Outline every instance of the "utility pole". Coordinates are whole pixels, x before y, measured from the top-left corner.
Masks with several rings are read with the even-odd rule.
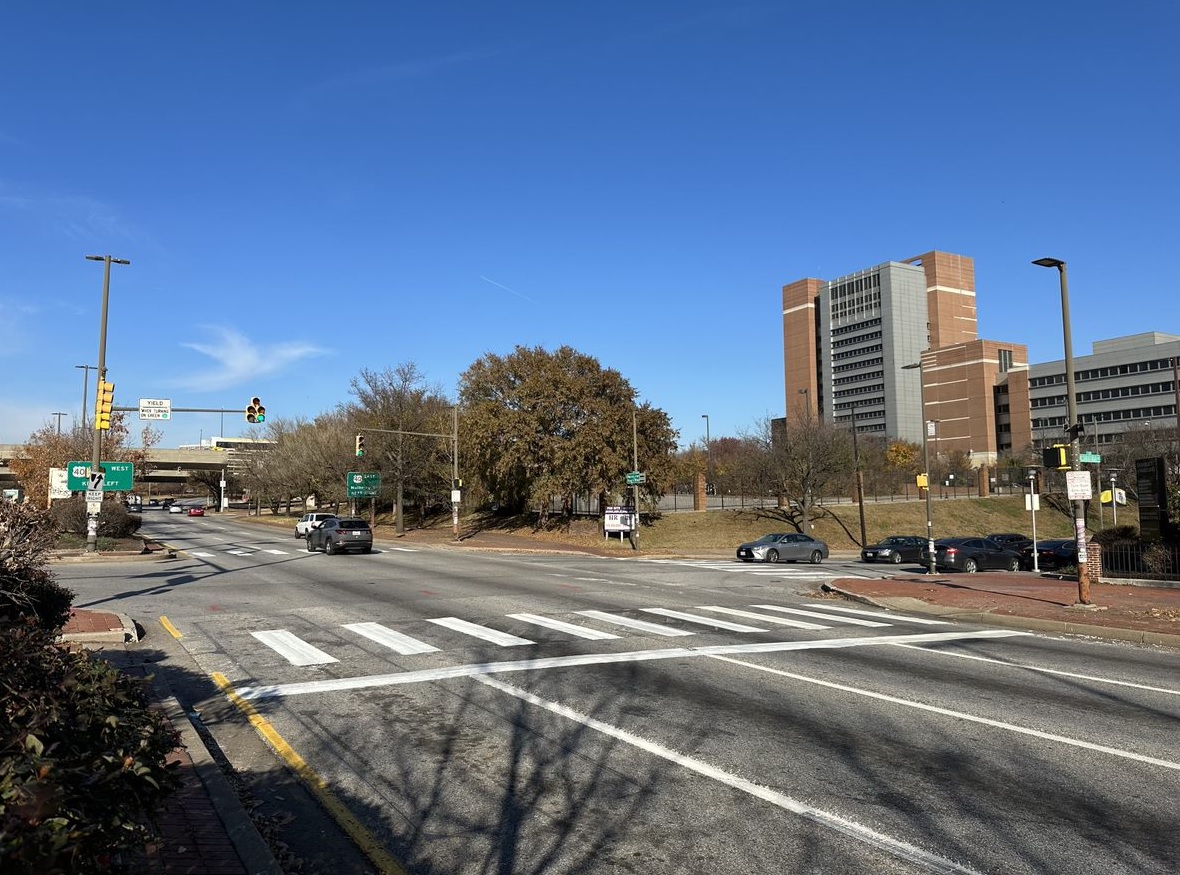
[[[56,417],[56,435],[60,437],[61,431],[61,419],[63,416],[67,416],[70,414],[63,412],[54,412],[49,415]]]
[[[639,483],[634,483],[633,488],[634,515],[631,541],[633,550],[639,550],[640,530],[640,516]],[[637,433],[636,410],[633,405],[632,416],[633,436],[633,471],[639,471],[637,449]]]
[[[85,430],[87,426],[87,417],[86,413],[88,396],[88,378],[90,370],[97,370],[97,366],[83,365],[75,365],[75,369],[84,369],[84,382],[82,406],[81,417],[81,421],[82,429]]]
[[[861,541],[861,547],[867,546],[867,534],[864,505],[863,474],[860,465],[856,416],[856,407],[854,403],[851,408],[852,420],[852,433],[854,456],[854,469],[856,496],[859,512],[859,518]]]

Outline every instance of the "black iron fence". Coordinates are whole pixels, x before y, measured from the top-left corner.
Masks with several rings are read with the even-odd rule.
[[[1143,544],[1136,542],[1121,542],[1102,546],[1102,576],[1117,579],[1160,580],[1180,580],[1180,545],[1157,542]]]

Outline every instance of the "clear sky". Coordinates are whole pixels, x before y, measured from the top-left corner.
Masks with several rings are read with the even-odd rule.
[[[1094,340],[1153,330],[1179,334],[1176,274],[1167,266],[1177,250],[1180,5],[1171,0],[996,2],[679,0],[161,3],[6,3],[0,83],[0,442],[20,442],[59,411],[80,414],[84,364],[96,364],[103,269],[83,256],[109,253],[133,263],[112,269],[107,364],[120,406],[165,397],[177,407],[241,408],[258,394],[272,417],[313,416],[349,399],[349,381],[361,371],[411,362],[452,397],[461,373],[483,354],[567,344],[624,374],[644,400],[670,413],[683,445],[703,439],[706,413],[713,438],[752,431],[760,418],[783,415],[781,285],[807,276],[825,279],[939,248],[975,258],[981,337],[1028,344],[1033,363],[1063,357],[1057,274],[1028,263],[1044,254],[1068,261],[1075,356],[1088,353]],[[166,447],[222,431],[218,414],[180,414],[163,429]],[[226,414],[225,435],[245,433],[244,417]]]

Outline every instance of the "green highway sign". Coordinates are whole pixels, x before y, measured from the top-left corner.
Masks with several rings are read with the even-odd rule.
[[[101,486],[102,491],[117,492],[130,492],[133,487],[133,462],[104,462],[99,463],[106,473]],[[90,471],[91,463],[87,461],[70,461],[67,468],[67,488],[71,491],[85,491],[90,489]]]
[[[1096,464],[1101,463],[1102,459],[1101,454],[1090,452],[1082,452],[1079,456],[1079,463],[1085,463]]]
[[[626,475],[626,485],[638,485],[645,484],[646,480],[646,476],[644,472],[628,472]]]
[[[347,472],[346,479],[347,498],[378,497],[381,486],[381,477],[379,473],[373,472]]]

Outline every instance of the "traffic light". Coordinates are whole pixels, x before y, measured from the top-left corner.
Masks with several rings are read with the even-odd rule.
[[[245,411],[245,418],[248,423],[263,423],[265,420],[265,409],[259,397],[253,397],[250,402]]]
[[[365,435],[358,433],[355,437],[355,453],[356,457],[363,457],[365,453]]]
[[[109,430],[111,426],[111,418],[113,403],[114,384],[106,381],[99,381],[97,388],[95,406],[95,430]]]
[[[1043,449],[1043,463],[1046,469],[1051,469],[1066,470],[1070,468],[1068,457],[1069,445],[1057,444]]]

